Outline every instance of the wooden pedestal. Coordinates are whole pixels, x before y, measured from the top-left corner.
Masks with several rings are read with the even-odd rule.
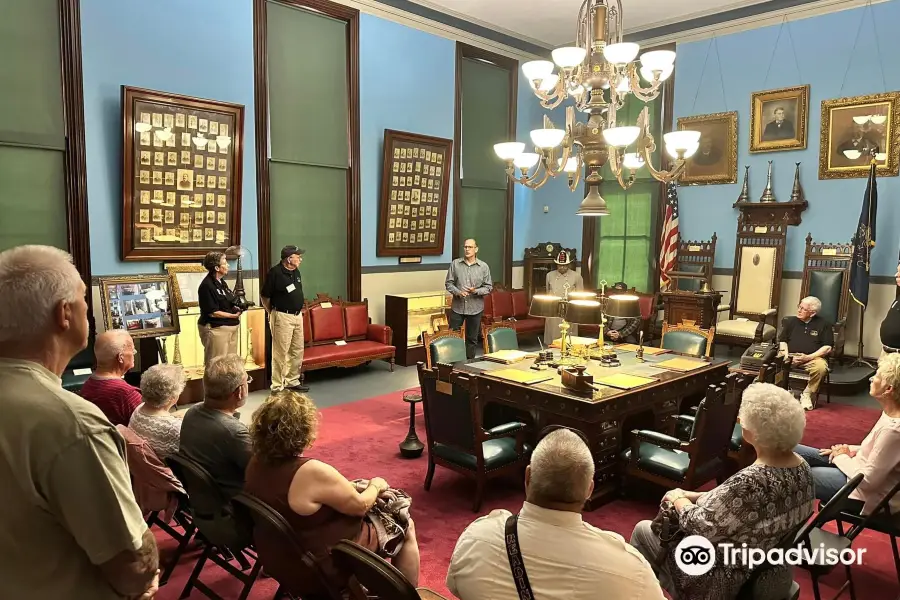
[[[716,324],[716,309],[721,302],[722,294],[718,292],[708,293],[701,293],[675,291],[661,293],[666,322],[670,325],[675,325],[680,323],[684,320],[694,321],[700,328],[707,329]]]

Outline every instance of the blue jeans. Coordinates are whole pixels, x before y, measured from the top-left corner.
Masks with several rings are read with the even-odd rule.
[[[798,445],[794,448],[794,452],[803,458],[811,468],[815,489],[815,498],[826,504],[848,481],[848,477],[835,465],[829,462],[829,457],[820,455],[818,449],[803,445]],[[848,500],[845,509],[849,511],[860,512],[864,504],[857,500]]]
[[[480,333],[480,329],[482,312],[472,315],[462,315],[450,309],[448,317],[448,322],[451,329],[458,331],[460,330],[464,321],[466,329],[466,353],[468,359],[474,358]]]

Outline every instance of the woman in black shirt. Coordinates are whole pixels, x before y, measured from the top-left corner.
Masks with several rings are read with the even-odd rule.
[[[208,365],[213,358],[227,354],[237,354],[238,329],[241,310],[234,306],[234,296],[224,279],[229,268],[225,253],[214,251],[207,254],[203,262],[208,272],[198,289],[198,297],[200,316],[198,321],[200,338],[204,348],[204,364]]]

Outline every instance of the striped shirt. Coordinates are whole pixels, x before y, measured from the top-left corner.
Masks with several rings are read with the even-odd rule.
[[[140,391],[120,378],[100,378],[92,376],[84,384],[79,393],[83,398],[96,405],[106,416],[113,425],[120,425],[128,426],[133,412],[141,403],[142,399]]]
[[[466,263],[465,258],[459,258],[452,261],[447,273],[445,284],[447,291],[453,295],[451,308],[455,313],[463,315],[475,315],[484,311],[484,296],[491,293],[493,286],[489,266],[484,262],[477,259],[471,264]],[[474,288],[474,292],[470,292],[466,297],[461,297],[462,290]]]

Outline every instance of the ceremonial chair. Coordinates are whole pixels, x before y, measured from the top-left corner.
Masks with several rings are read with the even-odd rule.
[[[803,276],[801,287],[800,299],[810,296],[818,298],[823,305],[817,315],[833,325],[834,346],[829,357],[839,361],[843,358],[844,350],[846,322],[849,310],[850,298],[849,289],[853,250],[852,243],[837,244],[813,242],[811,234],[807,234]]]
[[[518,350],[518,344],[516,330],[506,322],[495,322],[497,323],[482,324],[482,333],[484,353],[487,354],[501,350]]]
[[[696,326],[695,321],[685,320],[679,325],[670,325],[664,321],[662,331],[661,348],[675,351],[684,354],[700,357],[705,356],[710,358],[713,348],[713,340],[715,333],[715,326],[706,330]]]
[[[531,446],[524,441],[530,430],[526,423],[516,421],[504,423],[488,429],[484,428],[482,415],[476,400],[475,380],[466,374],[453,371],[451,365],[440,363],[430,369],[420,362],[417,366],[422,395],[428,447],[428,469],[424,485],[425,491],[429,491],[437,464],[476,480],[476,490],[473,505],[473,512],[480,510],[486,481],[497,476],[520,471],[528,464]]]
[[[709,241],[679,241],[676,257],[676,271],[701,274],[711,284],[712,280],[717,239],[716,232]],[[696,279],[680,278],[677,282],[677,289],[681,291],[698,292],[702,281]]]
[[[351,541],[342,540],[332,548],[331,553],[334,561],[338,568],[350,577],[350,600],[447,600],[446,598],[427,588],[415,588],[399,570],[375,553]]]
[[[719,305],[717,312],[729,311],[728,319],[717,321],[715,342],[731,346],[746,347],[758,342],[773,340],[776,334],[776,322],[781,291],[783,266],[785,255],[787,224],[756,224],[741,220],[738,226],[730,303]]]
[[[695,490],[710,480],[723,480],[730,440],[737,415],[739,400],[750,379],[738,373],[732,373],[727,376],[724,383],[709,385],[706,396],[699,406],[689,442],[683,442],[676,437],[649,430],[632,430],[631,447],[622,454],[627,477],[646,480],[671,489],[677,488]]]
[[[436,363],[451,363],[466,360],[465,331],[465,323],[463,323],[459,331],[448,329],[441,329],[432,334],[423,333],[423,343],[426,355],[426,367],[430,369]]]

